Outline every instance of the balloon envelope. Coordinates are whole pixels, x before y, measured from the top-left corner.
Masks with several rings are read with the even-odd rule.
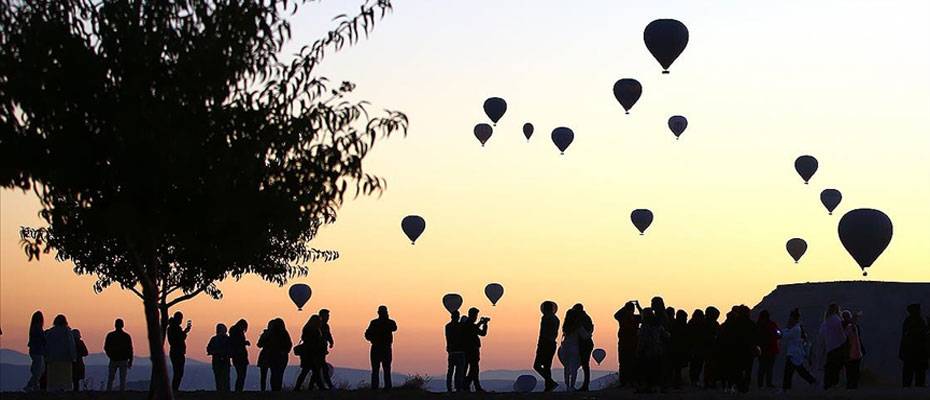
[[[420,235],[424,232],[425,228],[425,221],[422,217],[415,215],[410,215],[403,218],[401,225],[403,231],[411,241],[411,244],[415,244],[415,242]]]
[[[680,55],[687,46],[689,39],[689,33],[687,27],[679,21],[672,19],[659,19],[648,24],[644,31],[644,41],[647,48],[660,64],[663,68],[663,74],[667,74],[670,66]]]
[[[506,100],[498,97],[492,97],[485,100],[483,105],[483,109],[490,120],[496,124],[505,113],[507,108]]]
[[[676,115],[669,118],[668,123],[668,127],[673,133],[677,139],[683,133],[687,127],[688,123],[687,119],[684,116]]]
[[[491,136],[494,129],[489,125],[485,123],[479,123],[474,128],[474,133],[475,137],[479,140],[482,146],[484,146]]]
[[[802,155],[796,159],[795,164],[795,168],[797,172],[802,178],[806,184],[807,184],[818,168],[818,161],[813,156],[807,155]]]
[[[514,391],[520,393],[528,393],[532,392],[535,388],[537,384],[537,378],[532,375],[521,375],[517,377],[514,383],[513,388]]]
[[[573,141],[574,137],[574,133],[571,129],[564,127],[558,127],[552,131],[551,137],[553,142],[563,155],[564,152],[569,146]]]
[[[451,313],[460,309],[460,308],[463,303],[463,299],[461,295],[453,293],[450,293],[443,296],[442,301],[445,308]]]
[[[798,238],[792,238],[787,241],[786,245],[786,249],[790,256],[794,259],[796,264],[805,253],[808,246],[805,240]]]
[[[492,305],[496,305],[496,304],[504,294],[504,289],[502,285],[498,283],[493,283],[486,285],[485,290],[486,297],[492,302]]]
[[[614,96],[628,114],[630,109],[633,107],[640,97],[642,93],[642,85],[635,79],[624,78],[617,81],[614,85],[613,90]]]
[[[832,215],[832,213],[840,203],[842,199],[842,195],[841,192],[835,189],[826,189],[821,192],[820,197],[822,203],[828,211],[829,214]]]
[[[524,136],[525,136],[527,140],[529,140],[534,132],[534,127],[532,123],[525,123],[522,128]]]
[[[311,288],[305,284],[293,284],[289,289],[289,296],[292,301],[298,308],[298,310],[302,310],[302,308],[309,300],[311,298],[312,292]]]
[[[846,213],[841,219],[838,226],[838,234],[843,245],[863,271],[863,275],[866,275],[865,269],[871,266],[887,247],[893,235],[893,226],[889,217],[881,211],[873,209],[856,209]]]
[[[599,348],[594,350],[593,349],[592,356],[598,365],[600,365],[602,361],[606,358],[607,352],[603,349]]]
[[[635,209],[631,214],[631,220],[635,227],[640,231],[641,235],[644,234],[645,230],[650,226],[653,221],[654,216],[650,210],[646,209]]]

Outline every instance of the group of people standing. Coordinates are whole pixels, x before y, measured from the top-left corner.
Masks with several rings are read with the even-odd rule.
[[[477,392],[484,392],[480,380],[480,359],[481,337],[487,336],[490,317],[479,317],[480,310],[473,307],[468,310],[467,316],[461,316],[459,311],[455,310],[450,313],[450,320],[445,326],[445,332],[446,350],[448,354],[448,366],[446,378],[446,387],[449,392],[458,391],[469,392],[473,390]]]

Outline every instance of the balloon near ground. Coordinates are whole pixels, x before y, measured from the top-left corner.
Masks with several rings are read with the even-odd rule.
[[[311,289],[308,285],[304,284],[293,284],[289,289],[289,296],[293,303],[298,307],[298,311],[301,311],[303,306],[308,302],[311,297],[312,293]]]
[[[796,172],[801,176],[805,184],[808,184],[810,180],[818,169],[818,163],[817,159],[812,156],[808,155],[802,155],[796,159],[794,164]]]
[[[484,123],[479,123],[474,128],[474,135],[479,141],[483,147],[488,140],[491,136],[493,132],[493,128],[488,124]]]
[[[676,115],[669,118],[668,122],[668,126],[676,138],[676,141],[687,127],[688,123],[687,119],[684,116]]]
[[[514,381],[513,388],[514,391],[520,393],[529,393],[534,391],[537,384],[537,378],[532,375],[521,375]]]
[[[790,256],[794,259],[797,264],[801,257],[805,254],[808,247],[806,241],[800,238],[792,238],[787,241],[786,245],[786,249]]]
[[[603,348],[599,348],[594,350],[593,349],[592,356],[598,365],[600,365],[604,359],[605,359],[607,354],[606,350],[602,349]]]
[[[614,84],[613,89],[614,96],[624,109],[627,115],[631,109],[634,106],[641,96],[642,92],[642,85],[635,79],[624,78],[619,80]]]
[[[647,48],[663,68],[663,74],[669,74],[668,69],[684,50],[689,42],[689,32],[686,26],[679,21],[672,19],[660,19],[651,22],[646,27],[644,31],[644,41]]]
[[[497,97],[493,97],[486,99],[483,105],[483,109],[490,120],[495,124],[500,120],[505,113],[507,109],[507,105],[505,100],[501,98]]]
[[[443,296],[442,301],[444,307],[451,313],[455,311],[459,310],[463,303],[463,299],[461,295],[453,293],[450,293]]]
[[[631,220],[633,224],[639,231],[640,235],[644,235],[644,233],[653,221],[654,217],[653,213],[647,209],[637,209],[632,211],[631,216]]]
[[[532,123],[528,122],[524,124],[522,129],[523,131],[524,136],[526,137],[527,141],[529,141],[534,132],[534,127]]]
[[[558,127],[552,131],[551,137],[553,142],[559,150],[564,156],[564,152],[569,146],[573,141],[574,137],[574,133],[571,129],[564,127]]]
[[[863,276],[867,276],[866,268],[870,267],[884,251],[891,241],[893,234],[893,227],[892,222],[886,214],[879,210],[862,208],[847,212],[841,219],[838,226],[838,235],[843,245],[863,271]]]
[[[424,219],[417,215],[410,215],[403,218],[401,224],[402,230],[410,240],[413,246],[420,235],[424,232],[426,223]]]
[[[832,213],[840,203],[842,200],[842,196],[841,192],[836,189],[826,189],[821,192],[820,196],[821,202],[825,207],[828,211],[828,215],[832,215]]]
[[[486,296],[494,307],[496,304],[502,297],[504,293],[504,288],[501,284],[497,283],[493,283],[486,285],[484,291]]]

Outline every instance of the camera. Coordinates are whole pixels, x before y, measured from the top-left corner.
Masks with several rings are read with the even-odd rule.
[[[479,322],[482,323],[486,323],[490,321],[490,317],[481,317]]]

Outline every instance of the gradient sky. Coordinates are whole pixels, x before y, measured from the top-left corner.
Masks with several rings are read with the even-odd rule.
[[[582,301],[596,322],[595,342],[608,350],[607,369],[615,365],[616,325],[611,315],[625,300],[663,295],[669,305],[691,309],[708,305],[755,304],[779,283],[862,279],[857,266],[841,246],[835,231],[839,216],[854,207],[883,209],[894,221],[895,239],[870,271],[869,280],[930,281],[930,137],[926,121],[930,113],[929,3],[921,1],[715,2],[628,2],[498,1],[446,2],[397,0],[395,12],[379,24],[370,40],[327,58],[321,74],[358,84],[357,93],[376,107],[403,110],[411,119],[410,133],[378,143],[366,166],[389,181],[384,196],[351,200],[342,209],[337,223],[323,229],[314,246],[340,250],[341,260],[313,265],[307,281],[315,290],[307,311],[297,312],[282,288],[251,278],[221,284],[226,297],[219,302],[200,297],[179,307],[194,321],[188,356],[201,359],[214,324],[248,318],[253,342],[268,319],[281,315],[295,337],[312,310],[331,308],[336,347],[329,360],[338,366],[367,367],[367,345],[361,334],[379,304],[387,304],[398,323],[394,367],[401,372],[438,372],[445,366],[442,328],[447,316],[439,301],[444,292],[457,292],[493,319],[482,353],[483,368],[527,368],[531,365],[538,326],[538,302],[549,298],[565,308]],[[0,315],[3,347],[24,351],[29,314],[40,308],[48,319],[61,312],[83,331],[91,352],[98,351],[114,317],[123,317],[143,354],[144,326],[141,302],[116,288],[95,296],[91,277],[75,277],[69,265],[47,260],[28,264],[18,245],[18,227],[41,225],[34,196],[7,190],[0,193]],[[655,18],[679,18],[692,32],[688,47],[666,76],[642,44],[642,28]],[[308,6],[294,19],[294,47],[311,42],[330,25],[330,17],[356,8],[334,1]],[[506,98],[509,109],[484,149],[473,136],[471,127],[486,120],[480,105],[490,95]],[[624,114],[610,92],[614,81],[629,76],[641,81],[645,92],[630,116]],[[427,232],[411,247],[398,225],[407,213],[426,217]],[[808,186],[793,171],[793,160],[802,153],[817,156],[821,167]],[[638,236],[628,219],[633,208],[652,208],[657,218],[645,237]],[[563,157],[548,138],[555,126],[572,127],[577,137]],[[807,239],[810,249],[799,265],[792,264],[783,244],[795,235]],[[830,186],[843,191],[844,200],[833,217],[819,203],[819,191]],[[687,115],[690,126],[677,143],[665,125],[668,116]],[[483,297],[483,286],[501,281],[507,292],[495,308]],[[534,122],[537,133],[528,144],[520,132],[524,122]]]

